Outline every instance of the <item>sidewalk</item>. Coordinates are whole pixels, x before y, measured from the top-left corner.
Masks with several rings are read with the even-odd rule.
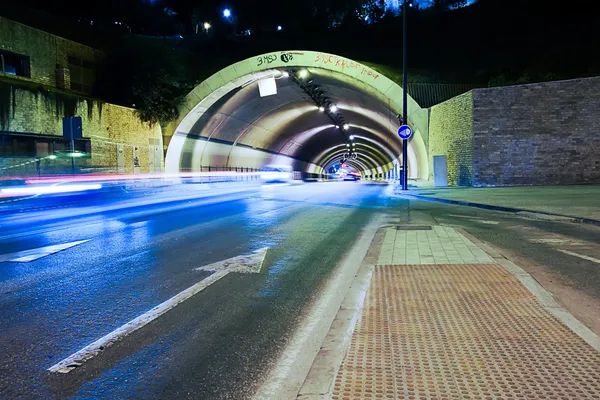
[[[600,339],[594,333],[563,310],[534,279],[513,263],[473,242],[456,230],[442,226],[402,227],[391,226],[380,229],[377,265],[363,265],[343,304],[297,398],[305,400],[330,399],[340,400],[392,399],[600,399]]]
[[[424,199],[440,199],[455,202],[470,203],[512,209],[512,211],[523,211],[538,212],[591,220],[600,221],[600,185],[575,185],[571,186],[552,186],[518,187],[474,188],[423,188],[411,190],[408,194]]]

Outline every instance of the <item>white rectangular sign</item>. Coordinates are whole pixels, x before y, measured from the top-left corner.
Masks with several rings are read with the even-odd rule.
[[[260,80],[259,79],[258,85],[259,83],[259,92],[261,97],[264,97],[273,95],[277,94],[277,87],[276,82],[274,77],[271,77]]]

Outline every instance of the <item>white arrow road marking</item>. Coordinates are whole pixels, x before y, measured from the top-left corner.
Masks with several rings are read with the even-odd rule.
[[[84,240],[67,243],[56,245],[47,246],[35,249],[26,250],[24,251],[0,255],[0,262],[29,262],[34,261],[38,259],[61,251],[69,248],[89,241],[90,239]]]
[[[197,270],[215,272],[208,277],[176,295],[94,342],[49,368],[48,371],[52,372],[67,373],[78,367],[118,341],[149,323],[198,293],[232,272],[247,273],[257,273],[261,270],[268,248],[262,248],[249,255],[242,255],[198,268]]]
[[[596,263],[600,264],[600,259],[584,255],[566,250],[560,249],[557,250],[561,252],[572,256],[573,256],[590,261]]]

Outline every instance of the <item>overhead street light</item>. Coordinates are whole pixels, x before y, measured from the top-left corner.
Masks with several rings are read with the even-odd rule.
[[[350,128],[349,123],[348,125],[347,123],[343,125],[343,129],[345,130],[349,130]]]
[[[226,18],[230,18],[231,16],[231,10],[227,8],[223,10],[223,16]]]
[[[303,79],[307,77],[308,75],[308,71],[306,70],[301,70],[299,73],[299,77]]]
[[[329,109],[331,113],[332,112],[335,113],[338,109],[339,108],[335,105],[331,105]]]
[[[326,111],[325,110],[325,109],[322,105],[320,108],[319,106],[319,111],[322,112]]]
[[[354,140],[355,136],[354,138],[354,135],[350,135],[349,137],[349,141],[350,139],[351,141]]]

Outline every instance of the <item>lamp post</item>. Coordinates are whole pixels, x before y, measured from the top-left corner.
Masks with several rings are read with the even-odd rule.
[[[402,13],[403,15],[403,102],[402,125],[407,125],[407,107],[408,103],[407,88],[407,81],[408,77],[407,68],[407,13],[410,0],[404,0]],[[403,170],[401,186],[402,184],[402,190],[408,190],[408,162],[407,158],[408,148],[408,139],[403,139],[403,149],[402,162]]]

